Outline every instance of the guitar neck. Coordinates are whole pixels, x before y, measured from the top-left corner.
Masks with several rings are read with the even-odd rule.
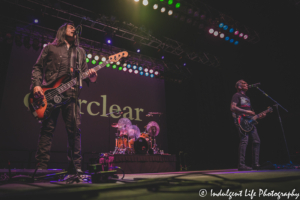
[[[265,114],[271,111],[268,109],[254,116],[252,119],[256,120],[257,119],[263,114]]]
[[[63,84],[56,89],[59,93],[60,94],[66,91],[77,83],[77,78],[73,78],[72,80],[64,84]],[[106,61],[101,64],[96,66],[97,67],[91,68],[94,69],[96,71],[100,70],[102,68],[111,61],[108,60]],[[86,79],[88,76],[88,71],[87,71],[83,73],[82,74],[82,80]]]

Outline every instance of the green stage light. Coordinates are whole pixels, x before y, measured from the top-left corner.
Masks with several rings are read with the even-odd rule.
[[[86,58],[86,62],[88,63],[89,62],[89,58]]]
[[[112,67],[114,69],[118,68],[117,67],[115,63]]]
[[[92,64],[96,64],[96,60],[92,60],[91,64],[92,62]]]
[[[168,4],[170,5],[173,4],[173,0],[168,0]]]
[[[106,63],[106,67],[110,67],[110,66],[109,62],[107,65]]]
[[[123,67],[121,65],[118,69],[121,71],[122,69],[123,71]]]
[[[180,3],[176,3],[175,7],[178,8],[180,7]]]
[[[162,2],[165,0],[160,0]]]
[[[100,60],[99,65],[103,64],[102,60],[101,62]]]

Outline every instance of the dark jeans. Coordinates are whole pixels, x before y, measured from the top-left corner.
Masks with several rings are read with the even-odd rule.
[[[71,98],[67,103],[54,109],[51,114],[50,117],[42,122],[41,130],[38,143],[38,148],[36,154],[36,160],[40,163],[39,168],[46,169],[50,158],[50,152],[54,130],[56,129],[57,119],[61,109],[63,120],[64,120],[68,136],[68,155],[69,167],[73,167],[73,163],[71,161],[71,152],[73,152],[73,158],[76,168],[79,169],[81,168],[81,162],[82,158],[81,153],[81,145],[80,114],[80,110],[77,104],[77,111],[76,130],[74,134],[74,123],[75,103],[75,99]]]
[[[258,135],[256,127],[254,126],[253,130],[247,133],[245,132],[236,124],[236,128],[237,128],[240,140],[239,146],[238,165],[240,167],[245,165],[245,160],[246,150],[248,143],[249,137],[249,135],[252,140],[252,165],[259,165],[259,161],[260,143],[260,139]]]

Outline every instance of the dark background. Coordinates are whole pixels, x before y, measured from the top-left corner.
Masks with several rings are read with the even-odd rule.
[[[298,71],[299,43],[299,8],[292,1],[239,1],[235,0],[229,1],[205,0],[201,1],[257,31],[261,40],[255,44],[244,42],[237,46],[231,45],[206,33],[197,33],[184,24],[174,20],[173,18],[154,10],[151,6],[146,7],[129,0],[113,0],[111,1],[67,1],[95,12],[115,16],[121,21],[130,22],[137,26],[144,26],[153,31],[153,35],[158,38],[165,36],[185,43],[199,51],[209,52],[217,56],[221,63],[219,69],[192,62],[188,62],[187,68],[193,73],[180,84],[169,81],[165,81],[166,108],[168,147],[169,153],[178,154],[182,151],[186,156],[186,162],[190,169],[211,169],[236,167],[237,161],[238,136],[232,121],[230,110],[229,111],[231,98],[235,91],[234,84],[242,78],[250,84],[260,82],[263,90],[287,109],[288,113],[279,108],[281,115],[287,143],[292,162],[299,163],[299,153],[300,149],[298,140],[299,102],[299,75]],[[259,123],[258,130],[261,140],[261,164],[270,161],[274,163],[288,163],[288,157],[275,106],[274,111]],[[257,90],[253,89],[247,93],[257,114],[274,103]],[[125,47],[130,50],[134,50],[134,46],[125,41],[116,38],[113,43],[114,46]],[[2,45],[2,51],[4,72],[8,62],[9,47]],[[158,58],[157,50],[144,47],[140,53]],[[44,26],[57,29],[59,25],[45,17],[41,22]],[[83,37],[103,41],[103,35],[98,35],[83,31]],[[247,157],[247,164],[251,165],[251,144],[250,142]],[[178,59],[168,54],[166,58],[179,63]],[[2,82],[5,77],[2,72]]]

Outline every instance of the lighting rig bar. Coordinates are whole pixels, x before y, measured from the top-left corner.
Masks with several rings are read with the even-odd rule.
[[[115,31],[115,36],[132,41],[139,40],[141,44],[157,49],[162,49],[166,52],[173,54],[177,56],[186,56],[190,60],[201,63],[205,65],[215,67],[219,67],[220,63],[215,56],[208,56],[209,54],[200,52],[188,51],[186,47],[181,43],[177,41],[167,38],[163,38],[166,40],[164,42],[156,38],[142,29],[142,28],[137,27],[130,23],[125,22],[121,23],[119,21],[110,19],[108,17],[97,15],[96,17],[93,12],[77,6],[68,3],[63,1],[59,1],[60,4],[64,4],[64,6],[70,8],[67,10],[62,10],[63,5],[59,8],[57,8],[47,5],[40,1],[36,0],[17,1],[17,3],[14,1],[4,0],[5,2],[20,6],[32,10],[32,4],[35,4],[44,7],[43,14],[60,19],[71,22],[76,21],[80,21],[83,26],[99,31],[103,32],[107,32],[108,29]],[[91,16],[95,16],[96,19],[91,19],[90,15]]]

